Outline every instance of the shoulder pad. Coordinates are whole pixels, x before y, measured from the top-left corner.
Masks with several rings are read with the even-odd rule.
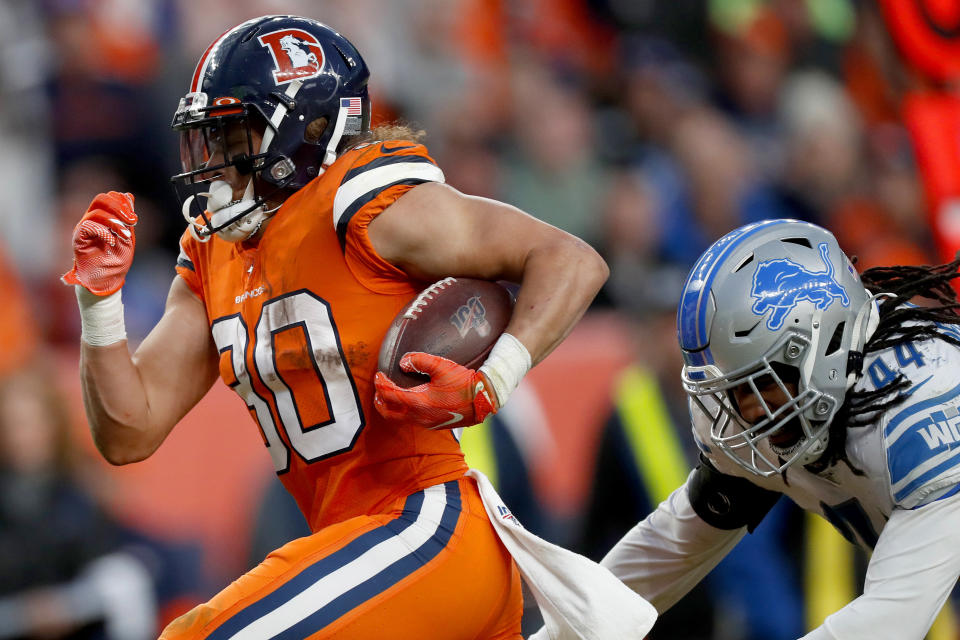
[[[334,198],[333,221],[342,245],[350,219],[363,207],[378,197],[381,192],[398,185],[416,185],[427,182],[445,182],[444,174],[428,155],[422,145],[404,141],[388,141],[363,152],[354,165],[344,174]]]
[[[746,526],[751,533],[774,505],[782,494],[762,488],[743,478],[724,474],[716,470],[705,457],[701,455],[700,462],[694,471],[688,486],[688,497],[697,515],[707,523],[719,529],[730,530]]]

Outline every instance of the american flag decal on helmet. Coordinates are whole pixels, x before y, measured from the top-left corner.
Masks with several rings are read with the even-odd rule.
[[[353,97],[349,98],[341,98],[340,104],[341,108],[347,108],[346,115],[351,116],[358,116],[362,114],[361,105],[361,98],[357,97]]]

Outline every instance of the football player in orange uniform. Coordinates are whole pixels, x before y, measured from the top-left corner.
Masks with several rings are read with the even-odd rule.
[[[369,131],[368,70],[359,53],[344,37],[317,21],[290,16],[268,16],[243,23],[220,36],[204,53],[172,123],[182,136],[183,173],[175,177],[188,223],[164,315],[131,357],[127,348],[120,295],[135,244],[133,196],[114,192],[98,195],[74,232],[75,264],[63,281],[76,286],[82,319],[81,373],[86,410],[96,444],[108,461],[120,465],[148,458],[219,376],[246,402],[283,484],[295,497],[314,533],[285,545],[209,601],[169,625],[161,638],[332,638],[454,639],[519,638],[522,602],[518,569],[493,530],[451,428],[475,424],[502,405],[528,368],[546,356],[570,331],[607,277],[606,264],[587,244],[506,204],[463,194],[443,184],[443,174],[416,138],[400,128]],[[405,365],[430,375],[431,382],[405,391],[375,371],[379,346],[394,316],[426,285],[447,275],[512,280],[522,283],[513,318],[483,366],[474,371],[435,356],[413,354]]]

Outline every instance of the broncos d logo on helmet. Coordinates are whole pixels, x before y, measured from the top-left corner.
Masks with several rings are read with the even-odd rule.
[[[322,69],[324,58],[324,53],[316,37],[302,29],[284,29],[259,36],[258,40],[262,46],[269,50],[276,67],[273,72],[274,79],[278,86],[299,79],[305,79],[318,76]]]
[[[829,259],[828,243],[821,243],[818,248],[825,267],[824,271],[814,272],[793,261],[786,259],[775,259],[759,263],[753,277],[751,294],[756,300],[751,309],[757,315],[762,316],[772,310],[767,322],[767,327],[773,331],[781,328],[786,317],[801,301],[809,301],[815,304],[816,308],[823,310],[829,307],[838,298],[843,306],[849,306],[850,302],[847,293],[834,277],[834,269]]]

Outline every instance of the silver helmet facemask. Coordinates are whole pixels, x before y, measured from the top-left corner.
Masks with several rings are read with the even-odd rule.
[[[697,261],[684,288],[678,313],[678,332],[685,363],[682,372],[682,384],[689,398],[694,421],[708,420],[710,443],[741,467],[761,476],[778,475],[794,464],[808,465],[824,454],[829,440],[830,424],[860,372],[863,345],[878,323],[877,306],[830,232],[811,224],[790,220],[770,220],[739,228],[718,241]],[[737,399],[751,396],[760,410],[760,418],[748,423],[741,413]]]

